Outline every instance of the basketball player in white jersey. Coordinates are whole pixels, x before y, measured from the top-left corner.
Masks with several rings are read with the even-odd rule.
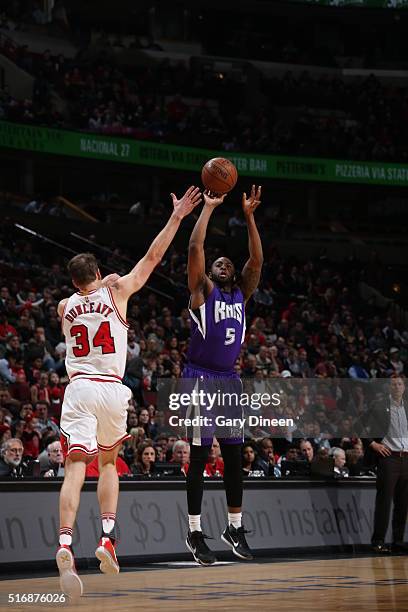
[[[174,210],[167,224],[154,240],[146,254],[127,275],[112,279],[112,275],[103,281],[95,257],[88,253],[76,255],[68,264],[73,284],[78,291],[60,303],[58,309],[67,346],[66,367],[70,381],[65,394],[61,419],[61,439],[66,457],[64,481],[60,493],[60,523],[59,546],[56,555],[62,591],[74,600],[82,594],[83,586],[76,572],[72,547],[72,532],[80,500],[80,493],[85,477],[86,464],[98,453],[100,474],[97,489],[102,525],[102,535],[95,553],[100,562],[100,570],[105,573],[119,573],[119,567],[115,552],[115,522],[119,488],[116,461],[121,443],[130,436],[126,432],[127,408],[131,393],[129,388],[121,384],[126,362],[128,326],[126,322],[127,303],[130,296],[143,287],[152,272],[161,260],[175,235],[182,219],[202,200],[199,188],[190,187],[179,201],[172,193]]]

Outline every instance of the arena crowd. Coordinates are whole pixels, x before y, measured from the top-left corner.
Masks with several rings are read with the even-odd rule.
[[[356,432],[353,414],[357,419],[365,403],[364,387],[371,380],[405,374],[408,354],[408,333],[397,328],[387,308],[379,308],[374,301],[364,301],[358,294],[358,282],[366,273],[365,266],[354,259],[335,264],[322,254],[304,262],[282,258],[275,248],[266,249],[262,281],[247,309],[247,332],[236,369],[255,392],[262,392],[271,380],[279,379],[298,384],[299,393],[286,406],[289,412],[309,414],[303,432],[259,427],[247,432],[242,460],[243,472],[250,477],[279,477],[308,474],[313,463],[331,456],[334,462],[334,473],[339,477],[370,472],[364,464],[364,443]],[[63,261],[56,256],[50,263],[49,255],[14,231],[3,229],[0,238],[0,415],[0,477],[59,476],[63,475],[63,460],[59,438],[59,422],[67,377],[64,363],[65,345],[57,312],[58,301],[72,292]],[[163,379],[178,380],[185,362],[190,332],[186,278],[186,252],[177,251],[172,247],[159,270],[175,282],[182,302],[168,301],[146,290],[132,297],[128,310],[129,329],[127,366],[124,382],[133,392],[128,411],[128,431],[131,437],[124,445],[117,465],[120,475],[147,477],[187,473],[190,447],[169,424],[167,407],[158,406],[158,389]],[[223,464],[218,441],[214,440],[206,470],[207,477],[223,476]],[[345,413],[337,394],[339,378],[355,382],[353,390],[346,399],[353,409]],[[88,476],[98,475],[95,463],[88,468]],[[319,383],[315,392],[309,384],[311,380]],[[209,256],[220,254],[214,249]]]
[[[343,159],[404,162],[408,160],[407,135],[407,87],[382,82],[373,75],[345,80],[324,74],[317,76],[307,71],[295,75],[289,70],[281,77],[267,77],[259,73],[253,97],[260,103],[245,104],[248,74],[238,79],[233,73],[217,71],[198,59],[171,61],[166,58],[144,65],[124,65],[104,50],[95,55],[82,52],[74,59],[53,55],[48,48],[41,54],[34,54],[25,46],[18,46],[10,38],[0,39],[0,51],[19,66],[34,76],[32,95],[24,99],[16,100],[6,88],[0,89],[0,118],[10,121],[102,133],[132,138],[230,151],[248,151],[275,154],[338,158]]]

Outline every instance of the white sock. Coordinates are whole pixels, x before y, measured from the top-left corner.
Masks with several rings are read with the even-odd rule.
[[[241,512],[237,513],[232,513],[228,512],[228,524],[231,525],[237,529],[242,526],[242,514]]]
[[[188,515],[189,528],[191,532],[198,531],[202,532],[201,525],[201,516],[200,514],[198,515]]]
[[[59,536],[59,545],[62,546],[71,546],[72,544],[72,528],[67,527],[63,527],[60,529]]]
[[[111,513],[103,513],[101,516],[103,533],[108,535],[113,529],[115,525],[116,515],[117,514]]]
[[[103,519],[102,522],[103,533],[108,534],[113,530],[115,523],[116,522],[112,519]]]
[[[64,545],[68,546],[71,546],[72,544],[72,536],[64,534],[63,534],[59,536],[59,543],[62,547]]]

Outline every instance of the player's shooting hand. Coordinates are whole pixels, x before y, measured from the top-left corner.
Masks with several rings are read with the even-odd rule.
[[[222,204],[227,194],[220,195],[206,190],[203,195],[204,195],[204,200],[205,206],[215,209],[217,207]]]
[[[176,196],[173,192],[170,194],[173,202],[174,212],[181,218],[183,218],[189,214],[201,201],[201,193],[199,188],[194,186],[190,186],[180,200]]]
[[[252,185],[251,192],[248,198],[244,191],[242,198],[242,206],[244,215],[247,217],[253,214],[259,205],[261,201],[261,186],[256,187],[255,185]]]
[[[121,278],[120,275],[116,274],[115,272],[104,277],[101,281],[101,286],[106,288],[114,286],[117,281]]]

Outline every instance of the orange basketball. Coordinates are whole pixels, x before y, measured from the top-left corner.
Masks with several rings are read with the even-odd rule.
[[[209,160],[203,167],[201,175],[203,186],[212,193],[221,195],[227,193],[233,189],[236,184],[238,177],[237,169],[231,161],[220,157]]]

